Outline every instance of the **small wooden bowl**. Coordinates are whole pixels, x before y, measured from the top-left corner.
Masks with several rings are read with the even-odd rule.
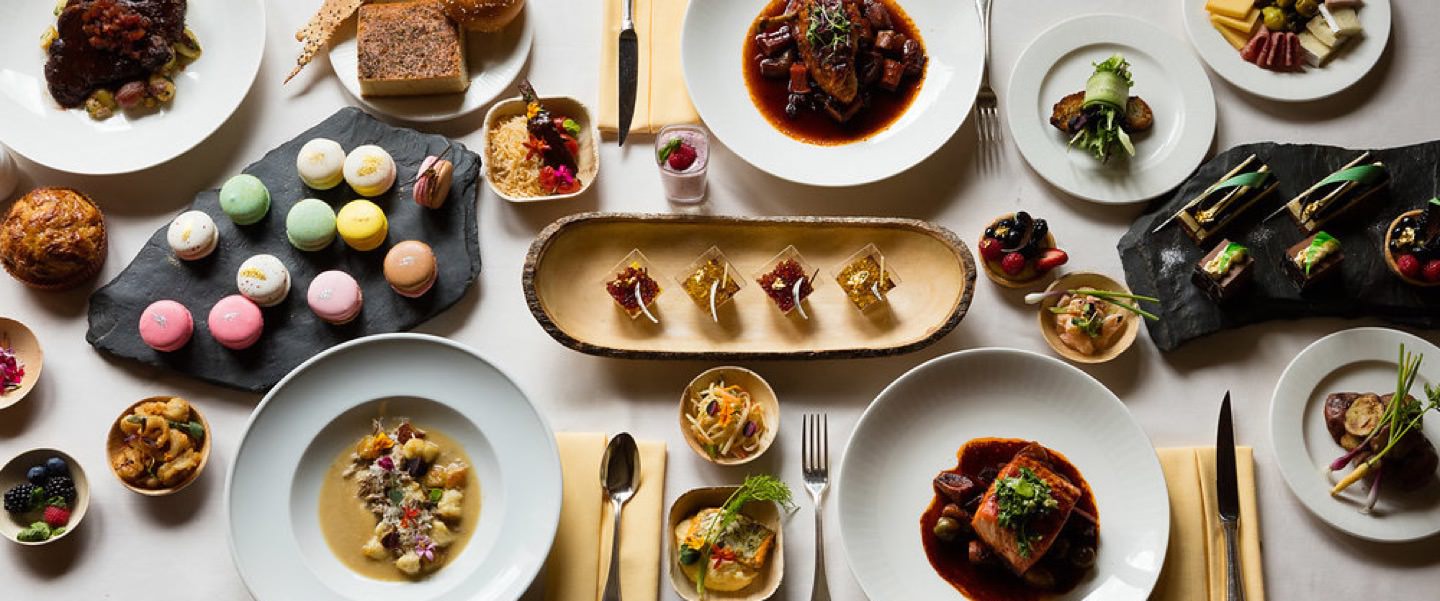
[[[34,517],[23,521],[7,512],[0,519],[0,535],[18,544],[28,546],[39,546],[54,542],[67,536],[77,528],[87,512],[90,500],[90,489],[88,480],[82,467],[74,458],[61,451],[45,448],[37,448],[23,453],[13,458],[0,469],[0,491],[7,491],[13,486],[26,480],[26,472],[31,466],[43,464],[49,457],[59,457],[68,464],[76,492],[76,499],[70,507],[71,515],[63,533],[43,541],[33,542],[20,541],[16,539],[17,534],[31,523],[40,519],[37,512]]]
[[[1050,309],[1058,305],[1061,296],[1049,296],[1040,304],[1038,318],[1040,328],[1046,341],[1055,352],[1070,361],[1085,364],[1097,364],[1107,362],[1117,357],[1132,346],[1137,337],[1143,316],[1127,312],[1126,329],[1111,346],[1094,355],[1085,355],[1067,346],[1059,337]],[[1121,292],[1129,294],[1130,290],[1123,284],[1101,274],[1085,272],[1077,272],[1064,275],[1047,287],[1046,292],[1050,293],[1061,290],[1087,288],[1098,290]]]
[[[679,563],[679,544],[676,540],[676,529],[684,521],[703,509],[721,507],[738,488],[734,486],[693,489],[682,494],[671,506],[664,535],[669,551],[667,562],[669,578],[676,593],[687,601],[701,601],[693,581],[686,576]],[[760,601],[770,598],[777,590],[783,577],[784,565],[783,525],[778,507],[773,502],[753,502],[740,509],[743,514],[761,523],[775,532],[774,543],[768,555],[767,564],[758,578],[747,587],[735,592],[706,591],[705,599],[723,601]]]
[[[682,393],[679,406],[679,424],[685,441],[694,452],[706,460],[719,465],[732,466],[745,464],[759,457],[771,446],[779,430],[780,414],[778,399],[770,385],[759,375],[748,369],[732,366],[711,368],[700,374],[690,382]],[[738,385],[748,392],[752,399],[765,411],[767,427],[760,440],[760,446],[756,452],[746,458],[712,458],[692,432],[687,417],[690,411],[690,401],[693,396],[698,396],[709,384],[722,379],[729,384]]]
[[[170,495],[182,490],[196,480],[205,468],[211,451],[213,434],[209,423],[194,403],[190,404],[193,419],[203,426],[205,435],[199,449],[200,459],[196,469],[184,480],[169,487],[154,489],[146,488],[133,484],[121,477],[115,470],[112,459],[123,445],[124,435],[120,429],[120,420],[133,413],[140,404],[157,401],[168,401],[174,395],[150,397],[137,402],[126,408],[112,424],[107,440],[107,461],[110,465],[112,472],[124,487],[134,492],[145,496],[156,497]]]
[[[1440,286],[1440,282],[1429,282],[1405,276],[1401,273],[1391,248],[1392,235],[1400,220],[1406,217],[1418,217],[1423,214],[1423,210],[1418,209],[1403,213],[1395,218],[1389,225],[1385,236],[1384,245],[1382,249],[1386,264],[1393,274],[1408,284],[1419,287],[1430,288]]]
[[[487,111],[481,133],[482,156],[486,183],[497,196],[514,203],[538,202],[573,198],[586,192],[594,182],[598,174],[600,163],[599,143],[600,135],[588,107],[578,100],[567,96],[540,97],[541,104],[554,115],[563,115],[577,122],[582,134],[577,139],[579,150],[576,157],[578,176],[581,186],[577,191],[564,194],[555,194],[532,197],[521,197],[508,195],[497,189],[490,175],[490,167],[494,163],[489,141],[491,129],[497,126],[501,119],[526,114],[526,102],[519,97],[498,101]]]
[[[18,388],[5,392],[0,392],[0,409],[5,409],[18,403],[26,397],[35,386],[43,369],[44,355],[37,339],[29,328],[14,319],[0,318],[0,346],[9,344],[17,358],[23,365],[25,371]]]
[[[1012,279],[1000,269],[998,263],[993,264],[980,256],[978,262],[982,265],[982,270],[991,281],[1005,288],[1016,289],[1030,288],[1054,273],[1052,272],[1039,273],[1028,263],[1019,280]],[[1053,231],[1047,231],[1044,243],[1044,249],[1059,248]],[[996,218],[987,225],[987,229],[1002,220],[1014,217],[1015,213],[1007,213]],[[977,239],[977,251],[979,247],[979,241],[983,241],[984,237],[984,230]]]

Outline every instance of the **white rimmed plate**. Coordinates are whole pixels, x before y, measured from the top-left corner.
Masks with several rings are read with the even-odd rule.
[[[967,441],[979,437],[1013,437],[1034,440],[1065,455],[1079,469],[1095,493],[1098,506],[1101,542],[1093,575],[1060,599],[1117,601],[1146,599],[1154,586],[1167,552],[1170,519],[1167,489],[1155,451],[1145,433],[1117,397],[1089,375],[1058,360],[1025,351],[992,348],[964,351],[936,358],[904,374],[881,393],[862,416],[845,451],[838,487],[842,539],[854,573],[871,600],[878,601],[909,601],[959,598],[958,592],[932,570],[921,543],[918,521],[934,496],[930,481],[941,470],[954,468],[956,450]]]
[[[546,558],[558,523],[561,489],[558,453],[553,433],[531,402],[504,374],[466,347],[444,339],[420,334],[388,334],[341,344],[300,365],[269,392],[253,413],[227,477],[226,504],[232,557],[250,593],[258,600],[360,600],[394,598],[421,600],[514,600],[525,592]],[[316,522],[321,481],[331,461],[381,414],[410,417],[419,426],[437,428],[461,444],[472,461],[482,500],[467,546],[436,573],[414,582],[389,582],[367,579],[349,570],[332,554]]]
[[[1106,204],[1132,203],[1152,198],[1173,189],[1194,171],[1208,153],[1215,132],[1216,107],[1209,79],[1198,61],[1184,48],[1183,43],[1145,21],[1117,15],[1091,15],[1064,21],[1041,34],[1022,54],[1013,71],[1007,93],[1002,95],[1005,115],[1016,144],[1029,165],[1052,185],[1080,198]],[[1133,136],[1136,155],[1115,157],[1103,164],[1086,151],[1068,147],[1069,137],[1049,124],[1053,105],[1066,95],[1083,90],[1094,69],[1092,63],[1104,60],[1116,53],[1123,54],[1130,63],[1135,84],[1131,93],[1144,99],[1155,113],[1152,130]]]
[[[509,88],[526,64],[530,53],[534,34],[530,7],[526,7],[516,19],[499,32],[487,33],[472,31],[466,32],[466,55],[470,86],[464,93],[417,96],[362,97],[357,67],[356,18],[349,19],[336,34],[329,51],[330,62],[337,76],[350,95],[360,103],[376,112],[413,122],[432,122],[449,120],[473,113],[493,101]]]
[[[1344,90],[1359,81],[1375,66],[1389,42],[1391,31],[1391,0],[1368,0],[1357,13],[1365,32],[1362,38],[1354,40],[1323,68],[1308,68],[1302,72],[1277,72],[1263,69],[1242,59],[1238,50],[1231,46],[1213,26],[1205,9],[1206,0],[1181,0],[1183,15],[1189,37],[1197,52],[1216,74],[1245,91],[1266,98],[1283,101],[1310,101],[1327,97]]]
[[[77,174],[106,175],[135,172],[163,163],[195,147],[221,126],[244,99],[254,81],[265,46],[266,28],[264,0],[205,1],[188,3],[187,25],[198,37],[204,54],[176,77],[176,97],[170,105],[155,112],[143,111],[132,118],[121,111],[105,121],[95,121],[81,108],[67,110],[60,107],[50,95],[43,72],[46,55],[40,46],[41,35],[55,23],[54,2],[46,0],[0,2],[0,56],[5,56],[0,73],[0,140],[21,156],[54,169]]]
[[[811,145],[794,139],[775,129],[752,103],[743,73],[743,45],[753,22],[770,0],[692,1],[687,9],[682,39],[682,58],[687,88],[703,121],[719,140],[747,162],[778,177],[798,183],[821,186],[851,186],[877,181],[899,174],[930,156],[952,136],[969,114],[979,85],[983,51],[975,3],[947,0],[897,0],[919,30],[929,61],[921,90],[905,113],[886,129],[865,140],[838,146]]]
[[[1370,541],[1401,542],[1416,540],[1440,533],[1440,482],[1434,481],[1416,492],[1382,491],[1374,513],[1367,515],[1359,512],[1367,488],[1361,483],[1337,498],[1331,497],[1329,491],[1336,479],[1328,474],[1328,464],[1345,452],[1328,435],[1323,417],[1325,397],[1334,392],[1391,393],[1395,390],[1400,344],[1408,351],[1425,355],[1411,394],[1422,400],[1424,387],[1439,381],[1432,376],[1440,372],[1440,348],[1412,334],[1384,328],[1357,328],[1334,333],[1312,344],[1295,357],[1279,379],[1271,403],[1271,437],[1277,464],[1290,490],[1315,516],[1341,531]],[[1440,441],[1440,420],[1426,418],[1424,432],[1431,441]]]

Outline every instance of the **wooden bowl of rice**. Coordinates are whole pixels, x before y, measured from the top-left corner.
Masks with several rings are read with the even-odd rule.
[[[564,96],[541,97],[541,104],[553,114],[566,116],[579,124],[581,132],[577,139],[579,146],[577,159],[578,175],[581,185],[577,191],[565,194],[549,194],[539,184],[540,161],[538,157],[527,159],[524,144],[530,136],[526,127],[526,105],[523,99],[518,97],[497,102],[487,113],[482,131],[482,153],[487,184],[495,194],[510,202],[521,203],[567,199],[585,193],[593,183],[599,168],[598,130],[588,108],[579,100]]]

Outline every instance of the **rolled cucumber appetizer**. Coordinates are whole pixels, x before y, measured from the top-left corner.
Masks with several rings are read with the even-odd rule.
[[[1078,146],[1087,150],[1102,162],[1107,162],[1120,146],[1129,157],[1134,155],[1134,147],[1129,135],[1123,126],[1133,80],[1129,69],[1130,65],[1122,55],[1116,54],[1104,61],[1095,64],[1095,71],[1087,82],[1079,122],[1072,128],[1075,132],[1069,143],[1072,148]]]

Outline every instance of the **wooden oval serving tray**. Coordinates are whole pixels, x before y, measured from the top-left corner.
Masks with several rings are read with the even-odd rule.
[[[905,219],[857,217],[743,217],[612,213],[586,213],[563,218],[544,229],[529,250],[522,278],[530,311],[545,330],[563,345],[588,354],[631,359],[704,359],[708,360],[858,358],[903,354],[925,348],[951,331],[969,310],[976,279],[976,265],[968,247],[949,230],[927,222]],[[750,277],[789,244],[821,273],[805,308],[811,319],[782,315]],[[840,263],[870,242],[877,246],[902,282],[888,294],[889,305],[861,314],[849,301],[833,277]],[[720,324],[689,298],[674,278],[712,245],[722,250],[748,284],[719,310]],[[630,319],[609,297],[602,282],[613,275],[608,271],[634,248],[646,254],[663,291],[651,307],[661,323]]]

